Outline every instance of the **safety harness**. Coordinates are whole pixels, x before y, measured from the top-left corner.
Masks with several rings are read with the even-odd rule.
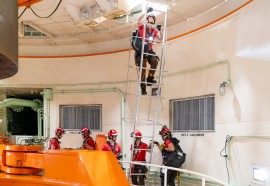
[[[107,143],[111,149],[112,152],[115,153],[116,143],[117,142],[114,142],[114,146],[113,148],[110,142],[111,141],[107,141]]]
[[[132,41],[131,43],[133,48],[136,52],[140,54],[142,49],[143,38],[139,37],[139,32],[137,28],[134,32],[133,30],[132,37]],[[149,44],[153,41],[148,39],[151,37],[152,37],[152,35],[155,29],[152,28],[150,33],[150,27],[146,25],[146,37],[144,43],[145,47],[144,45],[144,52],[147,52],[149,48]]]

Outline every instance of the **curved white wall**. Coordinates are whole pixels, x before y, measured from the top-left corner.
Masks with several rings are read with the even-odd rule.
[[[160,122],[169,124],[169,100],[188,97],[215,94],[216,122],[216,131],[212,133],[205,133],[202,137],[186,136],[181,136],[181,132],[173,134],[180,138],[183,149],[187,154],[187,161],[184,168],[200,172],[227,182],[227,175],[224,158],[220,157],[219,153],[223,149],[226,135],[235,136],[260,135],[267,135],[270,128],[269,124],[270,102],[270,89],[267,83],[269,76],[270,63],[269,36],[270,28],[269,23],[270,13],[268,9],[270,1],[266,0],[260,0],[253,2],[232,16],[204,30],[170,42],[167,48],[167,55],[165,68],[169,74],[192,68],[226,60],[230,63],[232,86],[226,90],[226,96],[219,96],[219,84],[226,80],[227,66],[223,64],[210,68],[198,71],[164,78],[163,96],[167,99],[163,101],[164,110],[160,114]],[[19,62],[20,69],[18,74],[11,78],[0,81],[0,85],[13,86],[26,85],[30,87],[40,84],[44,87],[56,89],[98,89],[115,87],[125,91],[125,84],[117,82],[127,80],[127,66],[128,52],[123,52],[108,55],[72,58],[46,59],[33,59],[21,58]],[[231,157],[228,162],[231,183],[237,185],[255,185],[252,181],[252,168],[254,163],[264,166],[270,165],[269,157],[270,153],[267,147],[269,143],[269,139],[245,139],[233,138],[230,147]],[[83,103],[88,104],[103,103],[103,128],[102,133],[106,133],[111,128],[121,129],[120,107],[121,103],[118,95],[114,93],[96,93],[90,94],[85,93],[81,94],[55,94],[51,103],[51,131],[59,124],[59,104]],[[131,127],[126,127],[126,133],[125,140],[127,144],[124,148],[129,149]],[[62,140],[65,147],[76,145],[68,143],[68,139],[64,137]],[[129,77],[136,79],[136,72],[132,71]],[[96,84],[96,82],[116,82],[111,84]],[[141,128],[142,132],[147,133],[147,128]],[[133,109],[134,105],[127,104],[128,108]],[[158,134],[156,139],[161,140]]]

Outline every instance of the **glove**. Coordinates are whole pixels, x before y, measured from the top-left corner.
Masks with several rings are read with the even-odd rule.
[[[147,10],[147,13],[154,11],[153,10],[152,6],[151,8],[150,6]]]
[[[159,145],[159,142],[155,140],[153,140],[153,142],[155,145]]]
[[[116,157],[118,160],[122,158],[123,156],[120,152]]]
[[[158,31],[161,31],[161,25],[157,25],[156,27]]]
[[[160,145],[161,149],[165,149],[165,144],[162,144]]]

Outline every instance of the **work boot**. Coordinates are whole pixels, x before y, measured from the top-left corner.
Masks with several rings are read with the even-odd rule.
[[[142,95],[146,95],[147,94],[146,89],[146,84],[145,83],[141,83],[141,91]]]
[[[147,83],[148,81],[147,86],[151,86],[156,83],[158,82],[155,80],[154,81],[154,76],[148,76],[147,79]]]

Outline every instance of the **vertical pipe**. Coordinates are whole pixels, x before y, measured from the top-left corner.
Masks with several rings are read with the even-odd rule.
[[[202,186],[205,186],[205,179],[206,178],[202,177]]]
[[[163,182],[164,186],[167,186],[167,174],[168,170],[167,167],[165,167],[161,169],[164,171],[164,180],[163,178],[164,184]]]
[[[122,139],[121,137],[122,141],[121,139],[122,152],[124,160],[126,159],[125,140],[124,141],[125,137],[125,121],[124,123],[125,114],[124,107],[125,103],[125,99],[124,95],[119,89],[113,88],[114,91],[118,92],[121,97],[121,129]]]
[[[37,117],[38,121],[38,139],[41,139],[42,133],[41,126],[42,128],[42,112],[43,114],[42,110],[44,109],[38,109],[38,119]]]
[[[50,100],[52,100],[52,90],[50,89],[44,89],[44,104],[45,106],[43,114],[44,116],[43,115],[44,121],[44,136],[45,140],[50,138],[50,112],[49,114],[50,110],[49,108],[50,104]]]

